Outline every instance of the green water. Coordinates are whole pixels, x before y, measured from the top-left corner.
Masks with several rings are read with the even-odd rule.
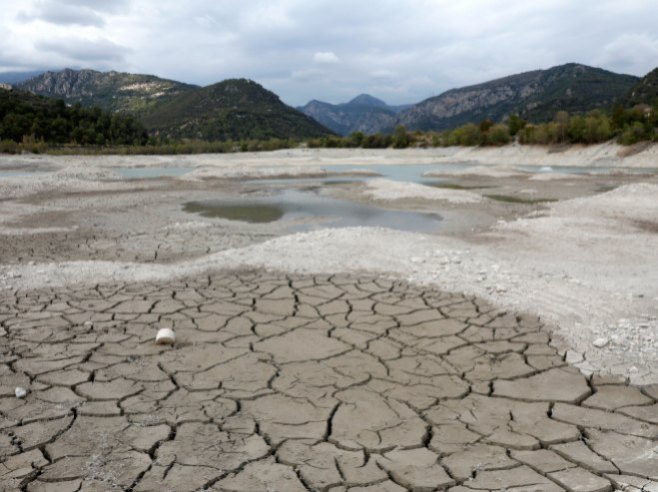
[[[243,204],[236,204],[221,202],[208,201],[204,202],[189,202],[184,204],[183,211],[190,213],[195,213],[208,218],[221,218],[229,220],[242,221],[252,223],[267,223],[276,221],[280,219],[285,215],[285,211],[282,207],[272,204],[247,203]]]

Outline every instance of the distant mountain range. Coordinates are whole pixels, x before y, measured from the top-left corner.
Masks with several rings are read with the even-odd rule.
[[[397,119],[397,115],[402,111],[412,106],[411,105],[399,106],[390,106],[383,101],[367,94],[361,94],[347,103],[336,105],[320,101],[314,100],[302,107],[296,108],[340,135],[348,135],[357,131],[369,134],[380,132],[390,132],[394,129]]]
[[[593,109],[610,107],[636,85],[640,78],[628,75],[620,75],[600,69],[577,64],[567,64],[546,70],[539,70],[510,76],[473,86],[450,90],[409,107],[395,108],[369,96],[363,96],[367,104],[361,104],[358,98],[346,104],[335,105],[314,101],[299,109],[338,133],[346,135],[356,131],[367,133],[389,133],[398,125],[403,125],[409,130],[445,130],[467,123],[477,123],[485,119],[500,122],[513,113],[531,122],[541,122],[551,120],[557,111],[564,110],[571,113],[584,113]]]
[[[560,110],[576,113],[584,113],[597,108],[610,108],[617,102],[630,105],[642,102],[653,103],[658,97],[658,69],[642,78],[614,73],[604,70],[574,63],[518,74],[472,86],[450,90],[414,105],[392,106],[365,93],[344,104],[331,104],[315,100],[296,110],[286,105],[273,93],[254,82],[244,79],[231,79],[204,88],[148,75],[68,69],[58,72],[45,72],[29,79],[15,83],[16,87],[41,95],[64,99],[68,104],[96,105],[110,111],[128,113],[139,118],[151,133],[172,138],[196,138],[208,140],[318,137],[335,133],[343,136],[358,131],[368,134],[392,132],[397,125],[405,125],[408,130],[445,130],[467,123],[478,123],[486,119],[499,123],[514,113],[531,122],[549,121]]]
[[[209,140],[287,138],[305,138],[325,136],[333,133],[311,118],[284,104],[276,95],[254,82],[243,79],[228,80],[204,88],[148,75],[66,69],[59,72],[46,72],[16,85],[16,87],[40,95],[64,99],[69,104],[79,103],[85,106],[97,106],[110,111],[127,113],[137,117],[143,122],[150,133],[170,138],[187,138]]]

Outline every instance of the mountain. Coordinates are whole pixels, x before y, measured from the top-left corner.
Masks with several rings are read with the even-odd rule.
[[[0,72],[0,83],[9,84],[13,85],[24,81],[42,74],[46,70],[36,70],[38,71],[16,72]]]
[[[658,103],[658,68],[656,68],[637,82],[620,100],[621,103],[626,106],[634,106],[640,104],[644,104],[653,105]]]
[[[391,110],[398,113],[414,105],[413,104],[399,105],[390,105],[379,99],[367,94],[361,94],[344,105],[351,106],[357,106],[370,107],[381,108]]]
[[[389,106],[383,101],[367,94],[361,94],[347,103],[336,105],[315,100],[298,109],[333,131],[341,135],[349,135],[358,131],[368,134],[372,134],[380,132],[391,132],[395,127],[398,113],[410,106]]]
[[[572,63],[545,70],[538,70],[519,74],[468,87],[450,90],[438,96],[430,98],[401,113],[397,122],[412,130],[441,130],[453,128],[466,123],[476,123],[486,119],[501,121],[511,114],[517,114],[530,122],[539,122],[551,120],[557,111],[563,110],[572,113],[583,113],[598,108],[608,108],[640,80],[631,75],[621,75],[600,69]]]
[[[311,118],[284,104],[279,97],[251,80],[241,79],[230,79],[210,86],[190,91],[164,102],[142,116],[142,121],[152,133],[171,138],[188,138],[208,140],[225,140],[320,137],[333,133]]]
[[[78,102],[85,106],[97,106],[113,112],[120,111],[138,115],[165,101],[182,94],[195,90],[196,86],[159,78],[151,75],[132,74],[116,72],[100,72],[92,70],[78,70],[67,69],[57,72],[46,72],[15,85],[20,88],[44,96],[64,99],[67,103],[72,104]]]

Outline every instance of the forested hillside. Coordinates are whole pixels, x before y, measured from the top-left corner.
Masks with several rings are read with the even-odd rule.
[[[118,145],[142,145],[146,143],[148,135],[143,125],[133,117],[120,114],[112,114],[97,107],[86,108],[78,104],[68,107],[63,100],[51,99],[21,91],[0,89],[0,140],[19,142],[28,139],[58,144],[103,145],[109,144]]]

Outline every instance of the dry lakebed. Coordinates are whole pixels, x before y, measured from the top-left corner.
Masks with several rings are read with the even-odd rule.
[[[631,149],[608,145],[551,149],[513,146],[496,149],[329,150],[296,149],[271,153],[185,156],[0,156],[0,490],[5,491],[395,491],[658,491],[658,148]],[[176,333],[173,345],[154,343],[157,332],[165,327]]]

